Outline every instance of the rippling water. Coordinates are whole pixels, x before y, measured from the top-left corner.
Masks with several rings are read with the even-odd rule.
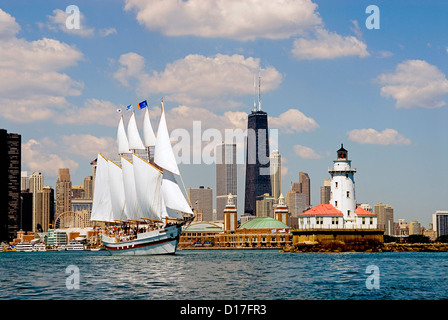
[[[180,251],[173,256],[127,257],[111,256],[106,252],[64,252],[0,253],[0,299],[126,299],[174,299],[178,300],[215,299],[314,300],[320,299],[369,300],[448,299],[448,253],[281,253],[269,250],[216,250]],[[366,268],[371,265],[377,266],[379,271],[379,288],[367,289],[366,280],[372,273],[366,273]],[[66,272],[68,266],[79,267],[79,289],[67,289],[66,280],[72,274]]]

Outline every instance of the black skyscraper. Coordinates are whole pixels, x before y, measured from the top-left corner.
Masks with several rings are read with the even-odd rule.
[[[245,202],[244,213],[247,215],[256,215],[256,202],[258,197],[266,193],[271,194],[270,168],[268,126],[267,112],[261,111],[260,108],[251,112],[248,117],[248,127],[246,151],[246,173]]]
[[[20,134],[10,133],[3,129],[0,129],[0,241],[12,241],[16,235],[19,227],[20,205],[20,196],[21,166],[21,138]]]

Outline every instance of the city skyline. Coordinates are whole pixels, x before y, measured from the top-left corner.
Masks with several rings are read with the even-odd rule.
[[[324,1],[292,1],[282,5],[278,2],[248,2],[245,9],[232,0],[227,2],[226,10],[220,10],[218,1],[205,12],[198,1],[189,1],[196,14],[216,17],[203,20],[200,26],[184,4],[169,5],[165,8],[163,21],[155,19],[153,14],[161,14],[157,3],[151,3],[152,11],[139,1],[109,1],[106,7],[100,3],[77,1],[81,20],[80,29],[67,29],[65,7],[55,0],[37,4],[30,1],[10,2],[1,4],[0,51],[2,73],[8,76],[2,82],[0,127],[22,135],[22,170],[30,172],[39,171],[45,175],[44,185],[56,186],[57,168],[69,168],[73,181],[79,184],[91,173],[90,163],[99,150],[114,152],[118,115],[115,110],[147,99],[154,125],[158,121],[160,97],[164,97],[169,129],[184,128],[191,133],[192,121],[201,121],[203,129],[245,129],[254,100],[253,78],[260,73],[262,108],[269,116],[269,127],[279,130],[278,146],[271,146],[282,154],[282,190],[289,190],[290,183],[297,181],[298,172],[308,172],[311,182],[312,205],[318,204],[322,181],[329,178],[327,168],[331,166],[334,148],[342,143],[350,150],[353,163],[360,173],[357,177],[357,200],[362,203],[388,203],[393,206],[395,219],[417,220],[427,227],[435,211],[447,209],[448,172],[446,168],[448,130],[442,121],[447,117],[448,69],[446,64],[448,44],[441,31],[448,29],[447,4],[431,1],[421,4],[399,1],[378,4],[381,21],[379,29],[366,27],[368,4],[355,1],[334,2]],[[215,165],[202,164],[180,164],[186,187],[214,186]],[[240,25],[224,12],[250,22],[248,27]],[[238,191],[244,191],[244,179],[238,179]],[[414,175],[419,168],[424,168],[417,182]],[[238,165],[238,176],[244,176],[243,165]],[[142,113],[137,112],[138,121],[142,121]]]

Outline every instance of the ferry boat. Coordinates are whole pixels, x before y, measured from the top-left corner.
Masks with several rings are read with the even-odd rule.
[[[34,244],[34,247],[33,245],[32,251],[38,252],[42,252],[47,251],[46,249],[46,245],[43,243],[37,243],[39,244]]]
[[[83,251],[84,249],[84,245],[81,243],[72,240],[65,246],[65,250],[70,251]]]
[[[27,242],[20,242],[15,246],[16,252],[32,252],[33,250],[33,245],[31,243]]]
[[[143,128],[144,141],[141,139],[133,110],[129,121],[126,133],[122,114],[118,125],[117,136],[119,160],[108,159],[99,153],[96,162],[97,166],[91,220],[106,222],[109,226],[118,224],[119,228],[114,228],[115,232],[103,232],[102,237],[103,246],[112,254],[141,255],[175,254],[181,234],[181,226],[193,220],[193,213],[190,205],[183,194],[176,180],[176,176],[181,178],[169,137],[162,100],[161,105],[161,114],[156,138],[151,125],[147,107],[144,115]],[[129,229],[137,231],[133,233],[118,232]],[[147,106],[145,100],[143,108]]]

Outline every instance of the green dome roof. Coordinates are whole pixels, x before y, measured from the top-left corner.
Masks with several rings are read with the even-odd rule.
[[[239,227],[239,229],[290,229],[287,225],[280,221],[276,219],[269,217],[259,217],[248,221]]]
[[[194,231],[198,232],[211,231],[223,231],[223,227],[220,225],[215,223],[209,222],[194,222],[192,223],[186,227],[183,228],[183,231]]]

